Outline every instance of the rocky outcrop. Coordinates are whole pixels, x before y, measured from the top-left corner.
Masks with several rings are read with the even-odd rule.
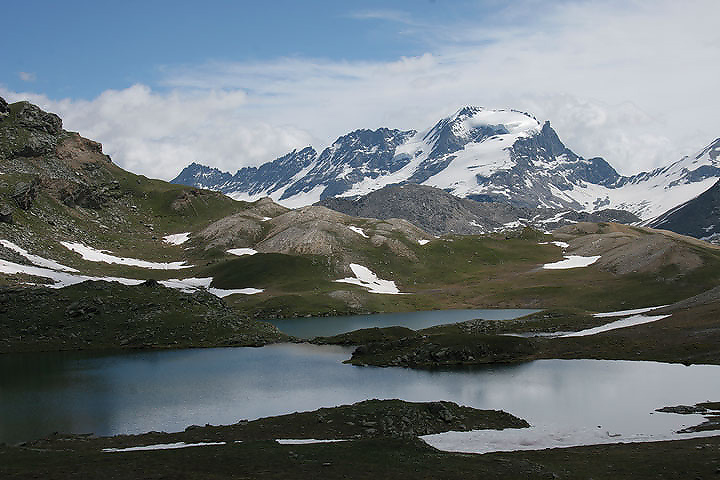
[[[0,222],[4,223],[13,224],[13,208],[6,204],[0,202]]]
[[[40,183],[39,179],[34,179],[30,182],[18,182],[15,186],[12,197],[18,207],[24,210],[29,210],[31,207],[37,195]]]
[[[631,273],[662,272],[671,279],[703,266],[703,259],[698,253],[693,243],[701,243],[694,239],[686,237],[669,235],[650,229],[611,224],[579,223],[557,229],[553,233],[556,238],[568,241],[570,245],[565,253],[584,256],[602,256],[593,265],[603,270],[622,275]]]
[[[0,315],[6,321],[0,323],[0,352],[82,349],[144,348],[235,345],[240,346],[255,346],[278,341],[285,338],[273,325],[241,317],[222,300],[206,292],[186,293],[164,287],[155,281],[135,286],[126,286],[114,282],[88,281],[82,283],[56,290],[41,288],[0,288]],[[173,318],[172,322],[165,321],[169,317]]]
[[[8,104],[4,98],[0,97],[0,120],[9,115],[10,109]]]

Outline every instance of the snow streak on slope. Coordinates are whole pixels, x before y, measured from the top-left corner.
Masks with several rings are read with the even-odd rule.
[[[713,186],[720,177],[720,138],[693,156],[688,156],[665,167],[624,178],[613,189],[600,185],[588,184],[579,186],[567,194],[582,204],[585,210],[592,211],[598,204],[605,208],[612,208],[630,211],[644,220],[650,220],[699,195]]]

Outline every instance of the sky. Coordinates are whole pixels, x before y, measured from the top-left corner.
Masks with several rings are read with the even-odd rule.
[[[244,166],[260,164],[310,144],[319,150],[347,132],[360,128],[426,129],[464,105],[527,110],[541,121],[549,120],[569,149],[586,158],[602,156],[622,174],[632,174],[665,165],[702,149],[720,135],[718,84],[720,76],[720,2],[716,0],[535,0],[279,1],[128,1],[120,2],[27,0],[4,3],[0,42],[0,95],[9,101],[29,100],[63,117],[65,127],[101,143],[114,162],[133,172],[167,180],[176,176],[188,163],[196,162],[233,172]]]

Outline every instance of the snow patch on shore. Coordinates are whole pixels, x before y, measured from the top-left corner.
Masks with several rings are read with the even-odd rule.
[[[422,246],[423,246],[430,242],[430,240],[424,239],[420,239],[422,240],[418,240],[418,243]]]
[[[648,307],[635,309],[618,311],[610,312],[598,313],[592,315],[597,318],[626,316],[640,314],[650,312],[650,311],[666,307],[669,305],[662,305],[660,306]]]
[[[566,269],[586,267],[596,262],[602,256],[592,256],[588,257],[575,255],[565,255],[563,260],[556,262],[544,264],[542,268],[545,269]]]
[[[313,444],[328,443],[343,442],[348,440],[340,439],[277,439],[275,440],[278,444],[285,445],[294,445]]]
[[[370,293],[391,294],[401,294],[394,281],[380,279],[370,270],[368,268],[358,264],[351,263],[349,266],[355,276],[337,280],[335,282],[347,283],[361,286],[367,288]]]
[[[159,444],[121,448],[106,448],[102,449],[102,452],[110,453],[138,451],[161,450],[176,449],[192,447],[226,445],[226,442],[205,442],[195,443],[175,442],[177,443]]]
[[[636,315],[609,323],[601,326],[588,329],[563,335],[559,338],[573,337],[588,336],[607,331],[653,322],[672,316],[669,314],[664,315],[649,316],[641,315]]]
[[[701,432],[680,435],[673,432],[669,432],[662,434],[622,434],[601,429],[584,428],[574,429],[562,429],[550,426],[540,427],[534,427],[519,429],[491,430],[475,430],[467,432],[450,431],[438,434],[427,435],[419,437],[429,445],[442,451],[451,452],[484,454],[482,453],[536,450],[551,448],[565,448],[579,446],[621,443],[637,443],[707,437],[717,435],[716,431]]]
[[[62,245],[70,250],[80,254],[84,260],[114,264],[133,266],[150,269],[160,269],[165,270],[180,269],[192,267],[192,265],[186,265],[185,262],[172,262],[168,263],[156,262],[152,262],[126,257],[118,257],[105,250],[100,250],[75,242],[68,242],[60,241]]]

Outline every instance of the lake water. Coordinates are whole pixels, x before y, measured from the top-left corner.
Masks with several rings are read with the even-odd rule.
[[[460,309],[458,310],[443,310],[360,315],[269,320],[269,322],[277,326],[283,332],[305,340],[320,336],[331,336],[363,328],[399,326],[403,326],[416,330],[438,325],[456,323],[475,319],[494,320],[507,320],[517,318],[540,311],[532,309]]]
[[[535,427],[519,432],[490,432],[491,437],[477,439],[446,436],[428,440],[470,446],[475,442],[498,449],[590,443],[679,437],[671,433],[685,424],[697,424],[702,418],[652,412],[659,407],[720,399],[720,366],[689,366],[644,362],[576,360],[545,360],[510,366],[492,366],[461,371],[416,371],[398,368],[356,367],[340,363],[349,357],[351,349],[300,344],[285,344],[256,348],[227,348],[125,353],[99,356],[85,353],[61,353],[0,355],[0,442],[12,443],[44,436],[55,431],[107,435],[150,431],[179,431],[192,424],[230,424],[244,418],[249,419],[355,402],[370,398],[398,398],[410,401],[448,400],[479,408],[503,409],[529,421]]]

